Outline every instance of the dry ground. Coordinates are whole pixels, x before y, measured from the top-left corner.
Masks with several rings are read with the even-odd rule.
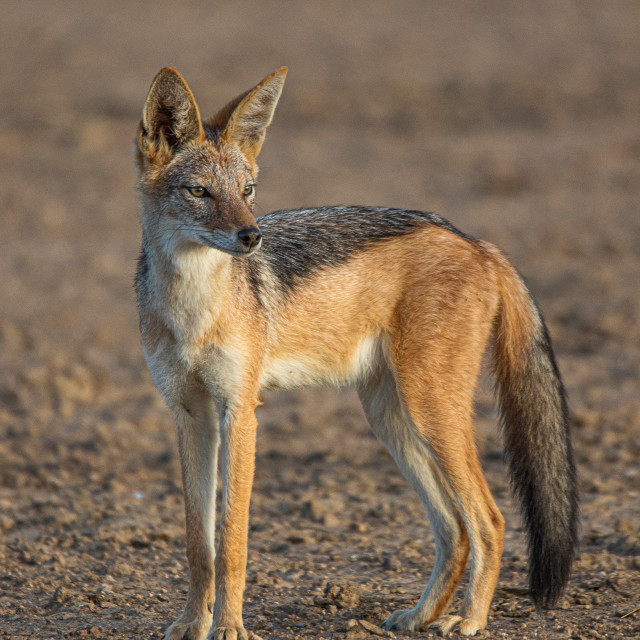
[[[501,245],[524,274],[546,314],[570,395],[583,505],[579,558],[566,596],[542,629],[525,594],[524,539],[505,476],[488,381],[478,396],[478,441],[489,480],[508,523],[503,569],[485,638],[636,638],[640,636],[640,468],[640,298],[637,291],[640,268],[640,7],[637,2],[381,2],[157,2],[5,1],[0,18],[0,212],[0,638],[154,638],[182,611],[187,583],[179,471],[172,422],[151,383],[139,348],[132,280],[139,238],[131,145],[150,79],[162,65],[182,70],[207,114],[283,63],[292,70],[263,154],[259,200],[263,210],[314,204],[356,203],[430,209],[467,231]],[[258,466],[253,503],[245,619],[263,638],[367,638],[393,608],[413,605],[433,563],[433,541],[420,506],[366,425],[352,391],[308,390],[268,396],[260,413]]]

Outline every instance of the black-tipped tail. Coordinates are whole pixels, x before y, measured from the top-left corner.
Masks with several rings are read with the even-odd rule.
[[[496,345],[494,365],[496,370],[506,453],[513,487],[520,500],[528,536],[530,593],[537,609],[551,608],[562,594],[568,580],[575,554],[578,530],[578,503],[576,475],[569,430],[566,394],[554,356],[546,326],[518,276],[514,274],[505,285],[511,289],[504,292],[501,311],[496,323]]]

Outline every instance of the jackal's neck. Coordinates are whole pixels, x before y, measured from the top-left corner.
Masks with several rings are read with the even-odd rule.
[[[187,344],[197,343],[200,339],[219,319],[230,298],[232,267],[232,257],[222,252],[191,242],[177,242],[168,252],[166,244],[157,242],[155,237],[143,231],[143,248],[149,262],[149,286],[156,312],[161,315],[177,339]]]

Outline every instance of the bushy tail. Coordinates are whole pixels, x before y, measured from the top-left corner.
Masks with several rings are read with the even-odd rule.
[[[529,558],[529,587],[535,606],[539,609],[552,607],[561,595],[567,583],[575,553],[578,524],[578,503],[575,468],[569,431],[566,395],[555,360],[547,329],[534,302],[518,274],[502,255],[494,254],[499,264],[501,296],[501,306],[495,322],[494,363],[506,451],[512,484],[520,500],[528,536]]]

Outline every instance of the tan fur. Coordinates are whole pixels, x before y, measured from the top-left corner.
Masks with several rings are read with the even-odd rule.
[[[443,633],[459,623],[462,634],[473,634],[484,626],[498,575],[505,523],[490,494],[474,444],[472,418],[474,392],[484,350],[493,330],[507,334],[499,359],[517,360],[536,322],[534,309],[516,273],[499,251],[487,243],[471,243],[445,229],[430,225],[410,234],[371,244],[340,265],[318,271],[287,296],[272,296],[258,304],[244,273],[227,253],[175,237],[175,223],[159,208],[166,186],[166,167],[180,160],[185,147],[201,149],[210,164],[201,174],[225,194],[216,221],[221,228],[236,230],[255,223],[248,204],[237,194],[251,175],[284,80],[284,67],[232,102],[204,126],[219,133],[218,139],[204,138],[193,95],[179,90],[181,78],[174,70],[162,70],[150,89],[139,136],[144,250],[148,264],[139,291],[142,340],[149,368],[176,419],[184,485],[190,584],[185,613],[165,633],[167,640],[203,640],[213,620],[212,637],[217,640],[248,637],[242,621],[249,507],[255,460],[256,408],[261,387],[283,388],[312,383],[355,383],[374,431],[387,446],[423,502],[437,537],[436,564],[430,581],[415,609],[392,613],[387,625],[414,631],[432,622]],[[219,544],[214,555],[213,527],[216,466],[219,446],[222,454],[223,492]],[[469,586],[459,616],[444,615],[464,571],[469,552],[473,558]],[[168,100],[178,104],[177,132],[171,130],[160,108]],[[507,307],[516,325],[502,322],[501,307]]]

